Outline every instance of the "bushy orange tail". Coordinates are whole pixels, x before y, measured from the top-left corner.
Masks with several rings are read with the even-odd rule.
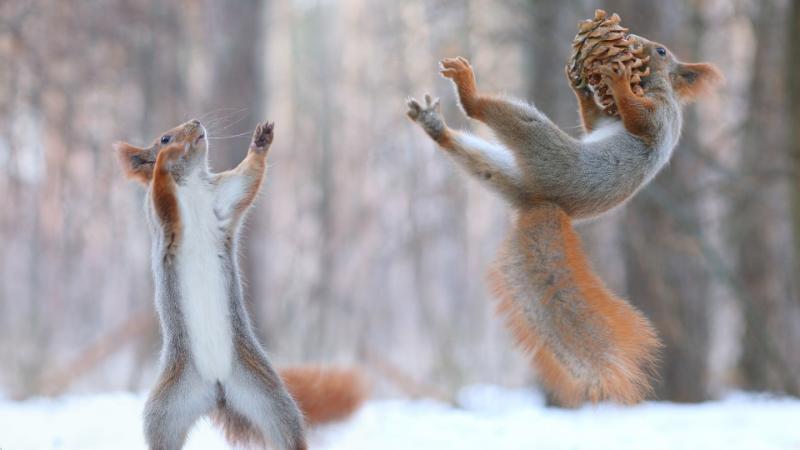
[[[574,405],[588,399],[594,402],[607,399],[624,403],[636,403],[651,391],[649,379],[654,367],[656,354],[661,345],[649,321],[634,307],[611,293],[590,267],[569,217],[556,205],[545,203],[519,213],[516,226],[505,243],[495,267],[490,274],[490,281],[499,300],[499,312],[505,316],[517,342],[526,353],[530,354],[541,381],[563,404]]]
[[[367,385],[361,373],[351,368],[339,368],[315,366],[284,367],[278,371],[290,393],[297,403],[308,425],[313,425],[345,419],[357,410],[367,398]]]

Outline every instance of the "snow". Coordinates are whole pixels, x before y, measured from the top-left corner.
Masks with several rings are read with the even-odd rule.
[[[800,449],[800,400],[763,395],[734,393],[719,401],[693,405],[652,402],[632,407],[604,404],[573,410],[546,408],[540,393],[527,390],[511,390],[493,386],[473,386],[463,390],[458,398],[459,408],[430,400],[385,399],[371,401],[348,421],[312,430],[310,437],[311,448],[321,450],[417,450],[450,448],[457,449],[690,449]],[[57,399],[38,399],[21,402],[0,400],[0,450],[54,449],[84,450],[145,448],[141,431],[141,411],[145,396],[126,393],[110,393],[90,396],[69,396]],[[196,450],[228,448],[218,433],[206,419],[192,430],[185,449]]]

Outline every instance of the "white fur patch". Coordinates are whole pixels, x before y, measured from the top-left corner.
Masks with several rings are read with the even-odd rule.
[[[295,448],[292,444],[293,437],[290,432],[290,426],[287,422],[287,416],[291,412],[280,408],[280,404],[276,403],[275,397],[281,395],[280,391],[269,391],[262,388],[264,386],[236,377],[225,385],[226,400],[231,408],[246,418],[278,448],[283,449]]]
[[[467,133],[459,133],[454,137],[455,143],[468,151],[476,152],[483,156],[490,164],[497,167],[503,172],[517,179],[521,178],[521,174],[514,157],[510,150],[500,145],[490,143]]]
[[[208,381],[224,380],[231,372],[233,356],[233,343],[228,296],[220,256],[223,234],[214,211],[215,197],[211,187],[196,174],[191,174],[187,180],[187,185],[178,187],[178,196],[183,233],[177,255],[177,266],[181,297],[181,307],[184,314],[193,360],[201,376]]]
[[[592,143],[604,140],[625,130],[623,123],[619,120],[612,120],[604,119],[599,122],[597,127],[593,131],[582,137],[582,142],[587,143]]]
[[[234,176],[226,178],[216,189],[216,196],[214,205],[214,209],[219,219],[227,222],[233,215],[235,208],[244,195],[246,187],[245,183],[241,176]]]

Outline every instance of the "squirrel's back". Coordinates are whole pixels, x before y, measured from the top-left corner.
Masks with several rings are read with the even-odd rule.
[[[658,127],[657,139],[647,142],[627,131],[619,119],[606,118],[591,132],[575,142],[575,148],[553,148],[548,158],[542,158],[539,165],[531,165],[527,180],[534,185],[537,192],[547,192],[545,200],[558,204],[570,217],[577,220],[594,217],[621,205],[652,179],[668,162],[679,137],[682,117],[679,106],[674,102],[663,102],[655,113],[654,126]]]

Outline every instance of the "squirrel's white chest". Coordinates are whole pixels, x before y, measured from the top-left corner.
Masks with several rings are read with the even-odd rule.
[[[228,293],[221,255],[223,234],[213,210],[214,202],[213,192],[199,180],[188,180],[187,185],[177,188],[182,228],[181,244],[176,255],[178,280],[180,287],[181,309],[184,316],[193,362],[202,377],[209,381],[223,380],[231,373],[233,358],[233,340]]]

